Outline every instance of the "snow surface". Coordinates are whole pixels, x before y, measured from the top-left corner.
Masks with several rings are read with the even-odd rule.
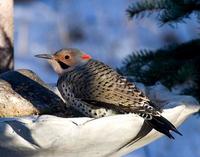
[[[136,137],[141,131],[141,129],[144,125],[144,121],[140,116],[133,114],[125,114],[112,116],[95,119],[83,117],[81,118],[63,118],[49,115],[8,118],[0,118],[0,128],[1,132],[0,137],[0,154],[4,157],[12,157],[10,156],[21,157],[27,156],[36,157],[79,157],[77,156],[86,157],[90,156],[93,157],[104,157],[102,156],[116,157],[121,156],[142,147],[147,144],[163,136],[165,136],[154,129],[149,132],[128,146],[124,146],[124,144],[128,143]],[[164,106],[164,109],[162,115],[175,125],[177,127],[184,122],[187,118],[200,109],[200,106],[196,100],[192,97],[176,95],[170,92],[160,84],[156,84],[150,88],[145,88],[145,91],[150,92],[152,97],[149,98],[156,101],[163,102],[159,105]],[[167,153],[160,150],[159,154],[163,156]],[[145,150],[147,155],[148,149],[146,146]],[[163,96],[159,94],[163,92]],[[148,126],[145,127],[148,131]],[[154,97],[155,94],[158,97]]]
[[[162,137],[162,138],[155,141],[149,145],[145,146],[145,147],[135,151],[136,152],[131,153],[125,157],[200,157],[200,122],[199,117],[195,116],[192,116],[183,123],[179,129],[179,130],[183,135],[182,137],[180,136],[175,135],[175,140],[170,140],[166,137]]]
[[[171,43],[169,33],[173,38],[175,43],[178,43],[190,40],[198,37],[198,27],[194,20],[187,20],[188,24],[179,24],[177,28],[172,28],[169,26],[159,27],[153,18],[145,18],[141,20],[133,21],[129,21],[125,12],[130,3],[134,1],[128,0],[93,0],[89,1],[83,0],[35,0],[29,3],[19,4],[15,5],[15,68],[26,68],[31,69],[40,75],[45,82],[56,83],[57,77],[53,72],[45,61],[36,59],[32,56],[39,53],[52,52],[63,47],[75,47],[83,50],[89,53],[95,58],[100,60],[114,67],[118,67],[122,63],[122,59],[133,51],[136,51],[142,49],[156,49],[162,47],[167,44]],[[129,155],[129,157],[163,157],[167,156],[180,157],[196,157],[200,156],[200,120],[195,116],[187,121],[180,129],[184,136],[182,137],[178,137],[173,142],[165,137]]]

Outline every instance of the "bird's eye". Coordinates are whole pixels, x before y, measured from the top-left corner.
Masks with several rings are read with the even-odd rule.
[[[70,57],[71,56],[67,55],[66,54],[65,59],[69,59]]]

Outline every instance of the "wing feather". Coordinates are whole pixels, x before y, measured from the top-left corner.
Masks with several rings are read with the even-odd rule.
[[[112,108],[116,106],[116,107],[121,109],[126,112],[130,112],[130,110],[137,112],[143,112],[146,110],[152,113],[152,107],[150,111],[150,109],[144,107],[145,104],[150,104],[149,99],[132,83],[127,81],[124,77],[119,74],[114,70],[105,64],[98,61],[93,60],[84,65],[80,66],[75,69],[68,72],[62,77],[59,80],[63,82],[62,79],[65,79],[65,84],[71,84],[72,90],[75,97],[83,100],[88,102],[92,102],[95,104],[103,104],[108,107],[112,106]]]

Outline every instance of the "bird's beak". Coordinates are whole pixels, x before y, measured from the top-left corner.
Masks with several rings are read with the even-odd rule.
[[[49,54],[37,54],[39,55],[35,55],[35,57],[46,59],[53,59],[55,57],[53,55]]]

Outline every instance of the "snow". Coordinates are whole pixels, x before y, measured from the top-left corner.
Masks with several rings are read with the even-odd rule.
[[[167,25],[163,27],[159,27],[153,18],[145,18],[141,20],[133,21],[129,21],[125,12],[126,8],[134,1],[126,0],[94,0],[90,1],[82,0],[35,0],[28,3],[15,5],[15,68],[26,68],[31,69],[40,75],[45,82],[56,83],[57,77],[45,61],[34,58],[34,55],[39,53],[52,52],[63,47],[75,47],[83,50],[89,53],[95,58],[100,60],[114,67],[118,67],[122,64],[122,59],[129,54],[134,51],[142,49],[156,49],[172,42],[169,37],[176,43],[184,42],[198,37],[198,27],[195,20],[186,20],[189,24],[179,24],[177,28],[173,28]],[[200,145],[199,135],[200,129],[200,120],[195,116],[189,119],[180,129],[184,136],[182,137],[177,137],[176,140],[172,141],[164,137],[161,139],[127,156],[131,157],[158,157],[162,156],[185,157],[195,157],[200,156],[200,149],[198,149]]]
[[[170,157],[199,157],[200,155],[200,148],[199,150],[200,143],[199,138],[200,140],[200,133],[199,135],[200,129],[200,121],[198,117],[196,116],[192,116],[187,120],[179,127],[179,131],[183,134],[183,136],[179,136],[175,135],[175,140],[170,140],[166,137],[162,137],[162,138],[148,145],[141,149],[129,154],[125,157]]]
[[[92,156],[93,157],[98,157],[107,156],[112,157],[121,156],[142,147],[147,144],[148,144],[164,135],[155,130],[151,130],[140,139],[136,140],[128,146],[123,146],[130,141],[130,139],[134,139],[141,131],[141,127],[144,126],[144,121],[140,116],[133,114],[125,114],[121,115],[116,115],[95,119],[83,117],[77,118],[63,118],[49,115],[7,118],[0,118],[0,129],[2,132],[0,138],[2,142],[0,152],[4,157],[11,156],[54,157],[64,157],[66,156],[75,157],[79,156],[84,157]],[[190,100],[185,103],[184,99],[188,100],[188,96],[183,96],[172,94],[164,88],[160,88],[161,85],[156,85],[144,90],[151,92],[155,92],[150,95],[158,95],[155,101],[162,101],[161,106],[165,106],[162,115],[175,125],[177,127],[184,122],[187,118],[200,109],[200,106],[196,104],[196,99],[194,103],[194,98],[190,97]],[[147,146],[143,148],[143,155],[141,151],[136,151],[136,153],[131,153],[131,156],[152,156],[149,154],[157,154],[160,156],[167,156],[172,153],[179,149],[183,149],[180,142],[186,143],[186,149],[182,152],[178,154],[183,155],[188,155],[190,148],[194,148],[191,142],[191,147],[188,147],[186,137],[183,141],[177,141],[182,138],[177,135],[177,140],[176,144],[179,147],[175,148],[170,145],[173,141],[168,139],[164,144],[161,141],[159,150],[156,144],[156,147]],[[166,148],[173,148],[171,152],[166,154]],[[197,156],[200,151],[197,150],[192,153]],[[162,92],[166,97],[161,96],[156,92]],[[176,97],[176,102],[172,101],[175,100],[171,96]],[[147,131],[150,126],[146,126]],[[154,101],[155,97],[150,98]],[[173,108],[170,104],[174,104]],[[167,138],[165,137],[160,140]],[[199,138],[199,134],[197,138]]]

